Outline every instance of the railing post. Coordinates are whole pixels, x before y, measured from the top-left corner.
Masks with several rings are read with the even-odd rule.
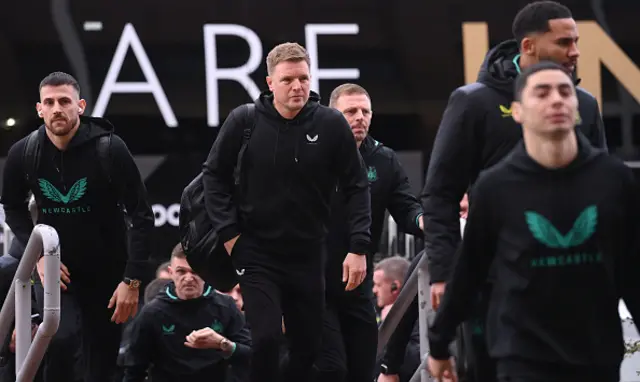
[[[427,261],[419,263],[417,270],[418,272],[418,290],[419,312],[419,323],[420,345],[421,362],[427,356],[429,351],[428,340],[428,311],[431,305],[430,296],[430,285],[429,276],[427,268]],[[421,372],[421,382],[428,382],[429,376],[426,368],[422,368]]]
[[[33,241],[38,242],[41,246],[34,257],[34,267],[39,257],[40,252],[44,247],[44,299],[43,320],[36,333],[33,344],[29,347],[31,340],[31,311],[25,312],[26,316],[22,317],[16,316],[16,322],[21,322],[26,326],[23,333],[23,339],[17,342],[16,352],[18,352],[18,347],[21,343],[29,349],[25,357],[20,360],[16,359],[16,371],[17,377],[16,382],[22,382],[33,381],[51,339],[58,330],[60,318],[60,252],[59,239],[56,231],[51,226],[39,225],[34,228],[34,232],[40,235],[41,240],[33,240],[33,233],[24,256],[29,253],[29,245]],[[26,274],[30,290],[30,274],[33,269],[33,265]],[[32,296],[29,292],[29,306]]]
[[[398,250],[398,232],[397,225],[395,221],[390,214],[388,217],[388,241],[387,256],[391,257],[397,254]]]
[[[60,304],[60,253],[59,240],[56,230],[46,225],[35,225],[15,275],[8,295],[0,312],[0,339],[5,338],[9,334],[15,311],[16,333],[16,381],[21,382],[33,381],[44,354],[52,337],[58,329]],[[37,332],[33,345],[31,347],[31,274],[44,249],[45,258],[44,303],[43,321]]]

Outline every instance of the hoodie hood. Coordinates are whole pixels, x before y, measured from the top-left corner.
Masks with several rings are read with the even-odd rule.
[[[513,95],[513,86],[515,79],[518,75],[518,68],[515,59],[519,52],[518,44],[516,40],[509,40],[501,43],[496,46],[488,52],[481,67],[478,77],[479,82],[506,94]]]
[[[367,135],[364,140],[360,146],[360,152],[363,157],[375,154],[376,152],[384,147],[384,145],[369,135]]]
[[[99,137],[112,133],[114,131],[114,127],[107,119],[101,118],[80,116],[80,125],[77,131],[67,146],[67,150],[83,145],[88,142],[93,141]],[[44,124],[39,127],[40,138],[44,139],[46,133],[45,132],[46,128]]]
[[[510,155],[512,164],[520,170],[531,173],[547,174],[563,176],[568,173],[582,167],[605,151],[593,148],[587,138],[582,134],[577,132],[578,153],[575,159],[565,167],[557,169],[549,169],[542,166],[531,158],[526,151],[524,141],[521,141],[514,149]]]
[[[278,121],[288,123],[300,123],[311,117],[316,109],[318,108],[320,100],[320,96],[316,93],[312,91],[310,93],[309,99],[301,111],[291,120],[285,118],[280,115],[273,105],[274,97],[273,93],[268,90],[262,92],[259,97],[255,102],[257,110],[269,117]]]
[[[216,293],[215,289],[209,284],[205,283],[203,290],[203,294],[197,298],[185,300],[181,299],[177,296],[175,283],[172,281],[167,284],[167,286],[161,290],[157,296],[157,298],[163,301],[170,303],[197,303],[200,301],[211,299]]]
[[[514,82],[519,73],[520,69],[518,64],[519,54],[519,45],[516,40],[508,40],[499,44],[489,51],[486,55],[478,75],[477,81],[495,89],[512,97],[514,90]],[[577,87],[580,81],[575,72],[570,75]]]

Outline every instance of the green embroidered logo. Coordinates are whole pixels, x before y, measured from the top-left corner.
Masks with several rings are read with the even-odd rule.
[[[211,324],[211,329],[212,329],[217,333],[223,333],[223,331],[224,329],[222,324],[217,320],[216,319],[212,325]]]
[[[551,222],[541,215],[532,211],[525,212],[526,221],[533,236],[539,241],[550,248],[567,248],[579,246],[588,240],[594,233],[597,225],[598,215],[597,206],[593,205],[584,209],[575,221],[570,231],[565,235],[561,234],[553,225]]]
[[[59,191],[55,186],[45,179],[40,178],[38,181],[41,190],[44,196],[52,201],[60,203],[67,204],[80,200],[84,195],[86,191],[87,185],[87,178],[85,177],[75,182],[66,195]]]
[[[162,325],[162,330],[163,334],[168,335],[173,334],[175,329],[175,325],[171,324],[173,325],[168,326]]]
[[[378,179],[377,175],[377,171],[375,167],[373,166],[369,166],[367,172],[367,177],[369,182],[374,182]]]

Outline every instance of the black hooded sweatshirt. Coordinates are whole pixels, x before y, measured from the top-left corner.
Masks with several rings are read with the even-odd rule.
[[[251,340],[249,331],[245,325],[244,315],[237,309],[233,298],[217,292],[210,285],[205,285],[203,295],[194,299],[182,300],[176,296],[175,285],[172,281],[162,292],[142,309],[132,324],[130,345],[125,356],[125,376],[123,382],[143,382],[147,374],[147,369],[151,367],[149,374],[153,382],[176,382],[191,381],[195,382],[216,381],[224,381],[229,363],[239,367],[248,367],[249,363]],[[185,346],[186,338],[190,333],[210,326],[215,331],[236,344],[236,348],[230,358],[226,358],[220,350],[212,349],[195,349]]]
[[[454,338],[458,325],[471,313],[478,290],[484,284],[492,263],[496,274],[486,322],[489,353],[500,365],[521,362],[529,366],[532,371],[556,373],[560,371],[619,370],[624,350],[621,323],[618,311],[619,299],[623,299],[635,320],[640,319],[640,257],[638,253],[640,193],[631,170],[620,161],[601,150],[593,149],[585,138],[579,136],[579,155],[565,168],[552,170],[542,167],[527,154],[524,143],[520,143],[504,161],[481,174],[472,192],[473,196],[463,242],[443,300],[429,333],[431,355],[437,359],[447,359],[448,345]]]
[[[427,173],[425,185],[421,196],[424,208],[425,242],[429,263],[431,282],[443,282],[447,280],[455,252],[460,240],[459,203],[465,193],[473,184],[481,171],[498,163],[522,138],[521,127],[512,119],[510,109],[514,91],[514,81],[518,74],[517,64],[518,44],[514,39],[500,44],[488,52],[479,74],[477,82],[456,89],[451,95],[435,140]],[[583,89],[578,88],[579,113],[578,130],[585,135],[594,147],[607,149],[603,125],[596,99]]]
[[[394,151],[368,135],[360,146],[359,150],[367,169],[367,177],[370,185],[372,222],[371,227],[371,244],[367,253],[372,255],[378,252],[385,219],[385,212],[388,210],[399,226],[405,232],[422,237],[422,233],[418,224],[418,219],[422,214],[422,207],[416,197],[412,194],[408,178]],[[344,285],[340,282],[342,278],[342,265],[349,248],[349,231],[345,197],[338,189],[334,194],[331,205],[331,223],[327,240],[327,246],[329,255],[327,266],[326,281],[333,281],[327,285],[328,290],[332,286],[340,286],[339,291],[344,291]],[[366,268],[372,273],[373,265],[369,263]],[[371,256],[367,259],[371,262]]]
[[[325,238],[329,221],[331,195],[338,184],[346,197],[349,220],[350,241],[349,252],[366,254],[370,246],[370,197],[366,171],[351,130],[345,118],[336,110],[319,104],[319,96],[313,92],[304,108],[291,120],[283,118],[273,106],[273,94],[265,91],[255,102],[255,126],[243,159],[240,190],[234,190],[233,172],[242,140],[243,130],[249,123],[243,116],[243,107],[234,109],[223,124],[204,166],[203,175],[206,209],[220,238],[224,243],[241,233],[246,233],[262,242],[261,247],[278,252],[305,249]]]
[[[58,232],[61,248],[61,260],[67,267],[71,275],[71,286],[80,283],[85,287],[95,285],[97,279],[112,282],[124,277],[143,279],[148,271],[148,260],[150,253],[150,234],[154,226],[154,215],[148,203],[146,190],[137,167],[125,143],[113,133],[113,127],[108,121],[99,118],[81,117],[81,124],[64,151],[57,149],[46,135],[44,125],[38,129],[41,150],[39,164],[36,174],[37,182],[27,182],[24,161],[25,143],[28,138],[23,138],[10,148],[5,165],[2,196],[7,222],[19,241],[27,243],[34,226],[28,208],[28,192],[33,192],[38,208],[37,224],[50,225]],[[111,183],[98,158],[97,138],[112,133],[110,150],[111,162]],[[131,225],[127,227],[122,206],[124,206]]]

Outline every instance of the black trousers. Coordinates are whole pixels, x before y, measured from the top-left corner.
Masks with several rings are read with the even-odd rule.
[[[537,377],[534,376],[530,377],[501,377],[498,382],[619,382],[620,380],[619,376],[615,377],[610,377],[607,379],[603,379],[591,378],[585,379],[578,377],[571,378],[567,378],[560,376],[553,377],[547,376],[543,376]]]
[[[464,345],[459,356],[465,357],[463,363],[467,365],[464,371],[464,375],[461,381],[466,382],[492,382],[497,381],[496,361],[489,356],[485,333],[486,325],[486,317],[488,310],[489,300],[491,291],[488,285],[485,290],[478,294],[476,302],[471,318],[463,323],[459,332],[463,336],[462,341]]]
[[[499,382],[619,382],[620,378],[620,369],[619,365],[608,367],[595,367],[587,365],[579,366],[554,365],[516,359],[502,359],[497,362],[497,371],[499,378]]]
[[[110,320],[114,310],[107,309],[109,300],[118,283],[103,283],[97,282],[91,286],[87,284],[82,285],[74,284],[73,277],[68,291],[61,291],[60,325],[49,345],[41,366],[43,382],[72,382],[76,381],[93,382],[112,382],[115,371],[121,336],[121,327]],[[39,308],[42,312],[44,291],[41,283],[37,282],[34,286]]]
[[[354,290],[348,292],[344,291],[344,284],[339,283],[342,279],[332,280],[327,279],[327,284],[338,284],[331,288],[327,287],[326,308],[324,319],[321,354],[316,363],[319,375],[318,381],[345,382],[370,382],[374,380],[378,334],[378,330],[372,296],[372,271],[370,268],[364,282]]]
[[[243,295],[245,315],[251,327],[252,337],[251,382],[275,382],[283,380],[287,382],[311,381],[313,377],[313,365],[320,348],[324,302],[324,266],[322,245],[309,245],[298,251],[287,249],[280,251],[270,251],[268,246],[260,242],[247,233],[243,233],[237,241],[231,254],[234,266],[238,274]],[[279,367],[283,317],[290,352],[289,361],[281,377]]]

